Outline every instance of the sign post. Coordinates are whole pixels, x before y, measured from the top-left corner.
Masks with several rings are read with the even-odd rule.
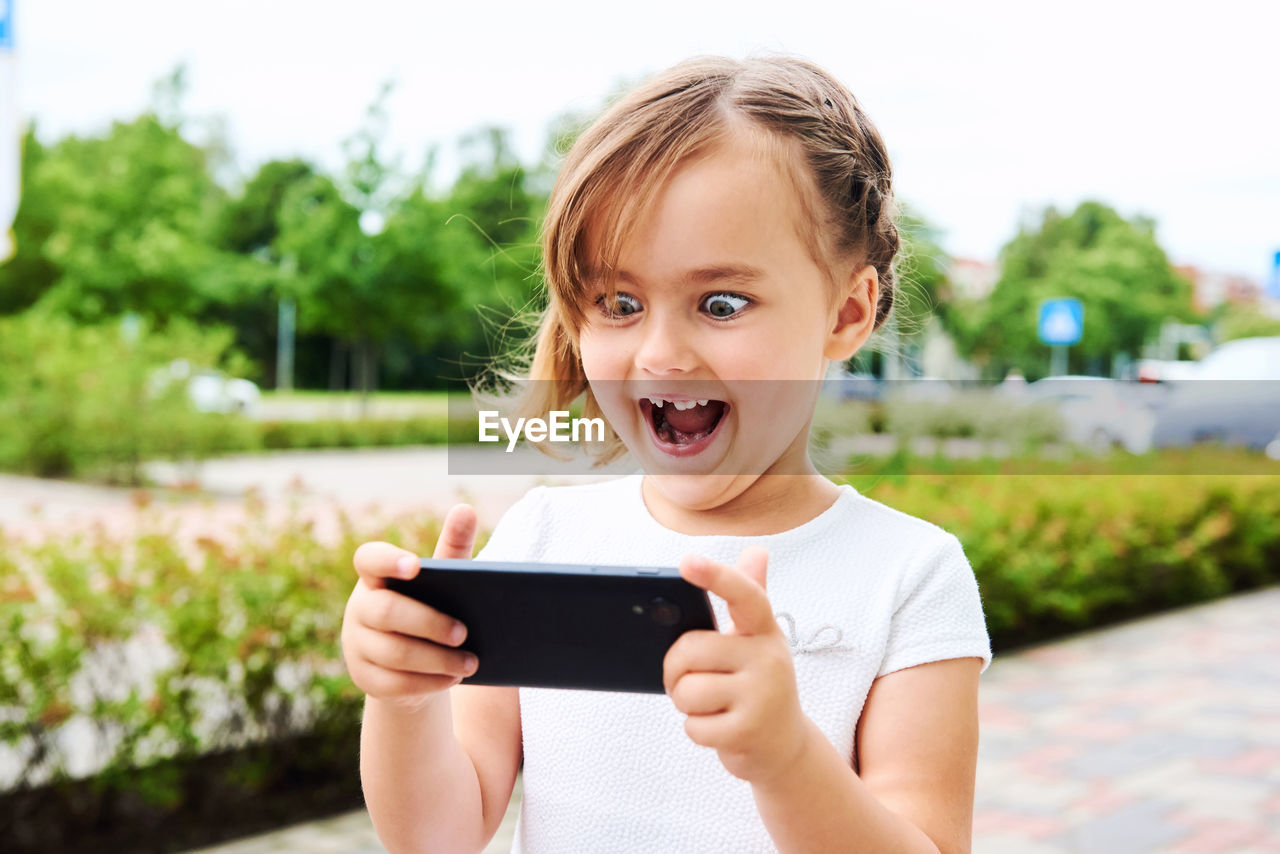
[[[1066,375],[1068,369],[1067,354],[1068,347],[1077,343],[1082,339],[1084,315],[1083,305],[1078,298],[1057,298],[1043,300],[1039,307],[1038,333],[1041,343],[1051,346],[1051,359],[1050,376]]]

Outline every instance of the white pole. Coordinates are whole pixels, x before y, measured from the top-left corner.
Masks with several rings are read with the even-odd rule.
[[[17,60],[14,46],[13,17],[14,0],[0,0],[0,264],[8,259],[15,249],[11,229],[19,204],[21,163],[20,159],[21,137],[21,125],[17,101]]]
[[[276,390],[282,392],[292,391],[293,387],[296,309],[295,300],[291,297],[282,297],[279,302],[277,345]]]

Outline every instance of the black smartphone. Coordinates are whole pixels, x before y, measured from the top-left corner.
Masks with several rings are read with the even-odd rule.
[[[419,573],[412,579],[386,578],[388,588],[418,600],[463,622],[468,634],[460,648],[477,654],[477,671],[461,682],[473,684],[663,693],[662,666],[666,651],[683,632],[695,629],[718,629],[707,593],[683,579],[675,567],[651,567],[479,561],[455,559],[422,559]]]

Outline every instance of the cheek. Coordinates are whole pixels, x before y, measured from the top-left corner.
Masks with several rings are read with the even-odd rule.
[[[598,332],[593,333],[584,329],[579,338],[579,352],[582,360],[583,370],[595,398],[606,418],[616,430],[625,431],[630,402],[626,395],[627,360],[625,350],[617,336]]]
[[[579,336],[579,351],[587,380],[617,380],[625,378],[626,359],[624,349],[616,336],[601,331],[584,328]]]

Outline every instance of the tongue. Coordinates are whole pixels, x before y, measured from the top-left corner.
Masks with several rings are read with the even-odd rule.
[[[723,405],[718,402],[711,402],[706,405],[698,405],[686,410],[678,410],[669,402],[663,408],[663,414],[668,422],[675,430],[685,434],[695,434],[709,432],[713,427]]]

